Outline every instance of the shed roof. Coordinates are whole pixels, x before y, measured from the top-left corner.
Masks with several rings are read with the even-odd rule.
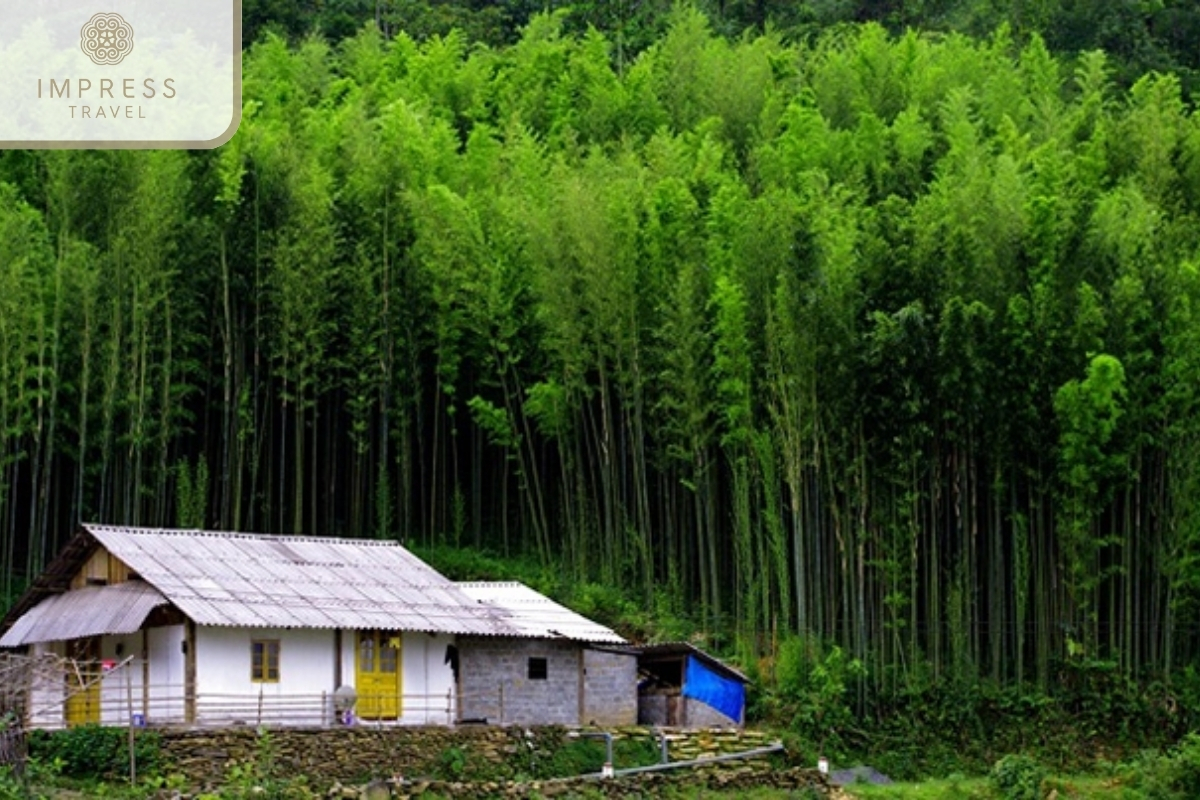
[[[138,631],[152,610],[169,602],[159,591],[141,581],[130,581],[118,585],[90,587],[49,597],[18,619],[0,640],[0,647],[15,647],[36,642],[56,641],[109,634],[125,634]]]
[[[647,645],[640,647],[639,663],[644,663],[657,661],[675,657],[693,656],[710,668],[726,676],[739,681],[744,684],[750,683],[749,678],[741,672],[695,646],[686,642],[668,642],[659,644]]]
[[[7,618],[6,623],[48,594],[65,591],[72,570],[65,557],[77,568],[100,544],[197,624],[214,626],[412,630],[443,633],[511,636],[520,634],[493,609],[474,602],[454,584],[397,543],[384,541],[123,527],[87,524]]]
[[[624,644],[625,640],[612,630],[572,611],[520,582],[470,582],[458,584],[459,588],[478,603],[493,607],[502,613],[504,620],[518,630],[522,636],[532,638],[562,638],[591,643]]]

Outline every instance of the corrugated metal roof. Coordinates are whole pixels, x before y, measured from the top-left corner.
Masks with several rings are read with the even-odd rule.
[[[131,528],[86,524],[84,529],[197,624],[220,626],[413,630],[457,634],[515,636],[521,633],[493,608],[479,605],[451,582],[395,542],[216,532]]]
[[[521,636],[532,638],[564,638],[582,642],[624,644],[625,640],[612,630],[574,612],[519,582],[471,582],[457,584],[460,589],[482,605],[491,606],[503,612],[505,621],[518,629]]]
[[[639,648],[642,659],[649,661],[661,658],[694,656],[712,668],[744,683],[750,683],[749,679],[745,674],[688,642],[666,642],[652,645],[645,645]]]
[[[169,603],[163,594],[142,581],[131,581],[110,586],[87,587],[46,598],[25,614],[0,639],[0,647],[16,647],[32,643],[64,640],[109,634],[125,634],[137,631],[154,608]]]

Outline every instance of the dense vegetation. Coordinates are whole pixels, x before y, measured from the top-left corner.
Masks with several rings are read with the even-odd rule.
[[[1150,73],[1122,89],[1104,53],[1054,56],[1040,37],[1002,26],[985,40],[852,26],[788,44],[778,33],[723,39],[698,10],[678,8],[635,56],[600,31],[564,32],[570,14],[535,15],[514,44],[487,48],[457,33],[420,41],[370,24],[334,46],[312,37],[293,45],[270,33],[246,53],[244,122],[233,142],[215,152],[4,152],[0,164],[0,593],[12,597],[69,536],[78,520],[374,537],[525,553],[569,581],[591,580],[627,590],[644,608],[681,617],[741,648],[748,662],[795,635],[791,661],[845,659],[859,708],[937,680],[1061,688],[1082,671],[1114,685],[1184,676],[1199,656],[1200,278],[1200,126],[1175,75]],[[1174,719],[1180,689],[1163,688],[1146,702]]]
[[[696,6],[707,13],[716,32],[736,38],[746,32],[776,31],[789,40],[807,39],[830,27],[847,23],[878,22],[895,34],[909,28],[986,36],[1002,24],[1008,24],[1019,38],[1038,31],[1053,51],[1070,54],[1102,48],[1111,55],[1120,80],[1130,82],[1148,70],[1175,71],[1189,90],[1197,88],[1200,66],[1200,7],[1190,0],[696,0]],[[674,0],[582,0],[568,3],[544,0],[243,0],[246,40],[255,42],[266,29],[294,39],[315,31],[333,42],[354,34],[368,20],[387,31],[403,30],[417,38],[446,34],[457,27],[472,39],[495,46],[514,42],[534,13],[555,11],[562,15],[567,30],[582,34],[591,26],[609,35],[617,61],[642,51],[665,31]]]

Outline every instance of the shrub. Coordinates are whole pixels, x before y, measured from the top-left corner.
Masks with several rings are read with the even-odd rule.
[[[1190,800],[1200,796],[1200,735],[1191,732],[1174,748],[1165,754],[1144,753],[1128,765],[1128,774],[1132,782],[1148,800]]]
[[[437,769],[438,777],[444,780],[460,780],[464,773],[467,762],[466,752],[460,747],[452,746],[441,753]]]
[[[26,795],[21,782],[8,767],[0,767],[0,800],[25,800]]]
[[[845,737],[855,726],[855,714],[851,704],[853,689],[865,676],[863,664],[835,645],[822,653],[818,643],[798,637],[790,637],[781,643],[775,665],[777,686],[773,696],[762,700],[764,707],[773,707],[772,716],[787,720],[787,725],[801,740],[815,744],[817,752],[835,758],[843,757],[850,749]]]
[[[63,776],[81,779],[103,779],[127,774],[129,769],[128,729],[107,727],[90,724],[52,732],[32,731],[29,738],[29,754],[38,761],[60,765]],[[135,755],[139,774],[152,774],[160,769],[162,764],[161,741],[159,735],[152,731],[139,731],[136,738]]]
[[[1200,797],[1200,735],[1190,732],[1171,753],[1167,760],[1167,767],[1164,771],[1171,787],[1180,797],[1193,798]]]
[[[994,764],[989,776],[1004,800],[1038,800],[1041,796],[1041,785],[1046,775],[1044,768],[1032,757],[1025,755],[1010,755],[1002,758]]]

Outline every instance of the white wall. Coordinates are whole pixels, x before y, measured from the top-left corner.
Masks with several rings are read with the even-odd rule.
[[[335,639],[333,630],[205,627],[198,626],[196,632],[196,711],[198,724],[226,723],[304,725],[321,725],[331,722],[334,684]],[[254,683],[251,678],[251,642],[256,639],[274,639],[280,641],[279,681],[275,683]]]
[[[243,724],[324,725],[333,723],[332,696],[335,686],[335,632],[331,630],[251,629],[197,626],[195,643],[197,724]],[[119,663],[130,656],[149,658],[145,673],[140,662],[108,674],[101,684],[102,723],[125,726],[129,719],[128,693],[132,689],[133,713],[144,714],[148,724],[185,723],[185,681],[184,625],[156,627],[125,636],[102,637],[101,658]],[[457,701],[453,670],[446,660],[447,647],[455,642],[455,636],[407,632],[402,634],[402,696],[400,724],[448,724],[457,718]],[[36,681],[31,694],[31,725],[44,729],[64,726],[64,681],[48,676]],[[251,679],[251,640],[277,638],[280,642],[280,682],[255,684]],[[340,653],[343,685],[354,686],[356,631],[344,631]],[[32,652],[62,655],[64,644],[35,645]]]
[[[54,669],[35,670],[30,693],[29,723],[33,728],[49,729],[62,728],[65,724],[65,677]],[[65,651],[64,642],[40,643],[31,646],[30,655],[62,657]]]
[[[456,642],[452,635],[431,635],[426,633],[404,632],[402,642],[402,686],[403,698],[401,722],[405,724],[451,724],[456,717],[454,706],[455,698],[453,673],[450,664],[445,663],[447,646]],[[449,695],[451,707],[449,716],[446,709]]]
[[[457,717],[457,702],[452,668],[445,660],[447,646],[455,643],[454,635],[403,632],[401,642],[401,689],[402,695],[400,724],[451,724]],[[356,671],[355,650],[357,644],[357,631],[344,631],[342,639],[342,684],[355,688]],[[451,705],[449,719],[447,713],[447,697],[449,691]],[[372,720],[361,724],[375,724]]]
[[[147,629],[147,654],[149,666],[147,721],[152,724],[183,722],[185,718],[184,697],[185,660],[183,645],[185,637],[184,626],[180,624]]]
[[[133,713],[146,714],[143,691],[143,633],[137,632],[132,634],[117,636],[105,636],[101,638],[100,659],[118,665],[132,656],[133,661],[104,674],[100,687],[101,724],[119,726],[127,725]]]

